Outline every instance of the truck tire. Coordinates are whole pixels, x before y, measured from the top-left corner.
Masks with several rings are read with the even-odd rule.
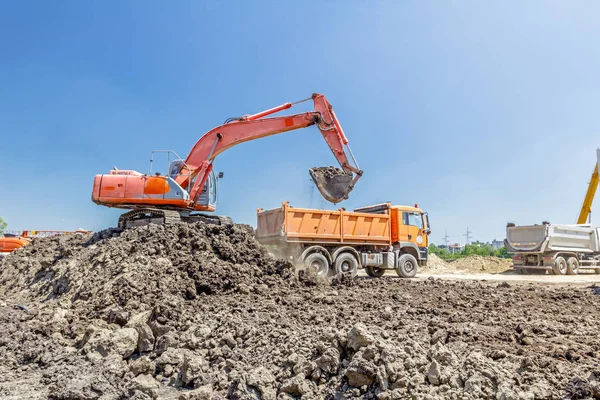
[[[579,272],[579,263],[577,258],[575,257],[569,257],[567,260],[567,274],[570,275],[577,275]]]
[[[328,276],[329,272],[329,263],[326,257],[320,253],[316,252],[308,255],[304,260],[304,264],[306,268],[314,269],[318,276],[324,277]]]
[[[397,275],[403,278],[412,278],[416,275],[418,267],[418,262],[416,258],[410,254],[404,254],[399,257],[396,268]]]
[[[351,252],[345,252],[338,255],[335,261],[335,274],[348,274],[352,277],[354,277],[358,274],[358,270],[359,264],[357,259]]]
[[[564,257],[560,256],[555,258],[554,264],[552,268],[555,275],[565,275],[567,271],[567,263]]]
[[[384,275],[385,273],[385,269],[381,268],[373,267],[366,267],[365,270],[368,276],[371,277],[378,278]]]

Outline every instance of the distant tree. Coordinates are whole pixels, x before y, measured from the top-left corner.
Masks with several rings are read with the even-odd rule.
[[[3,234],[4,230],[6,229],[8,225],[2,217],[0,217],[0,235]]]
[[[433,254],[435,254],[443,258],[449,255],[450,253],[447,249],[443,248],[441,248],[432,243],[433,244],[430,244],[428,248],[430,253]]]
[[[502,258],[512,258],[512,256],[508,253],[506,248],[505,247],[501,247],[501,248],[495,251],[494,254],[496,256]]]

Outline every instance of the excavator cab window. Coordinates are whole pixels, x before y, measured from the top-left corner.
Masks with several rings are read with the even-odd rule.
[[[197,202],[198,204],[203,205],[216,206],[217,201],[218,189],[218,179],[216,175],[211,171],[202,191],[200,197]]]

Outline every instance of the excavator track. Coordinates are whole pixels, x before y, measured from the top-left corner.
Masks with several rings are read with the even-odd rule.
[[[127,229],[139,226],[144,226],[152,223],[157,224],[173,224],[182,221],[188,223],[204,223],[218,225],[232,225],[233,221],[229,217],[223,216],[201,214],[181,215],[178,211],[147,208],[133,210],[123,214],[119,217],[118,224],[118,229]]]
[[[194,214],[187,216],[182,216],[182,221],[190,223],[198,223],[198,222],[210,224],[221,225],[225,226],[229,225],[233,225],[233,222],[231,218],[226,216],[211,215],[205,214],[201,214]]]

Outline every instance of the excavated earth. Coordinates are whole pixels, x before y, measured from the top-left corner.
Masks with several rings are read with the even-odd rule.
[[[540,287],[530,284],[452,282],[431,278],[425,280],[336,278],[322,282],[311,276],[297,276],[288,262],[275,260],[252,238],[252,228],[180,224],[166,227],[151,225],[122,232],[104,231],[91,236],[42,238],[2,259],[0,269],[0,398],[5,399],[296,399],[549,399],[600,397],[600,338],[598,334],[600,300],[596,288]]]

